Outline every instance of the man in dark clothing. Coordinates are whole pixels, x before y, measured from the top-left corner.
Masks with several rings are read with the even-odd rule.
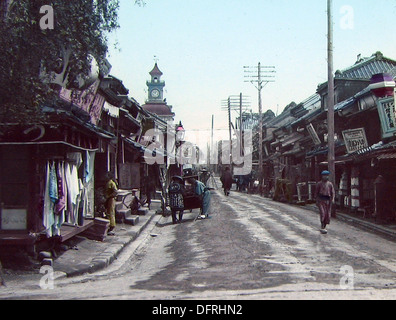
[[[183,178],[182,178],[178,176],[174,176],[168,190],[169,194],[170,205],[172,214],[172,220],[173,224],[181,223],[183,218],[184,208],[184,200],[183,196],[185,192],[184,183]],[[178,211],[179,216],[178,220],[176,216],[176,215]]]
[[[229,167],[227,167],[220,180],[221,180],[223,187],[225,196],[229,196],[231,187],[232,187],[233,182],[233,178]]]

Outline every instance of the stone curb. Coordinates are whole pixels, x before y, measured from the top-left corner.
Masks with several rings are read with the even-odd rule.
[[[131,236],[124,236],[120,238],[117,242],[113,243],[103,252],[94,257],[93,258],[90,263],[86,263],[80,264],[74,266],[70,266],[69,270],[62,272],[64,274],[59,276],[58,278],[62,278],[67,277],[69,278],[84,275],[82,274],[93,273],[103,269],[109,266],[120,254],[124,248],[136,239],[154,218],[156,215],[154,212],[140,227],[137,231],[131,232]]]

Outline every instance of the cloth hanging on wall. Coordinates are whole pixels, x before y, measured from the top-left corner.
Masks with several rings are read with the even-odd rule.
[[[86,154],[85,173],[85,182],[88,183],[90,182],[93,176],[94,172],[94,166],[95,156],[95,152],[93,152],[87,151]]]
[[[58,200],[55,206],[55,213],[58,214],[62,214],[66,207],[66,185],[64,168],[64,164],[63,162],[58,164],[57,168],[57,172],[58,192]]]
[[[53,162],[50,166],[49,179],[49,186],[48,184],[49,192],[49,196],[52,203],[54,204],[57,202],[58,198],[58,184],[56,172],[55,165]]]
[[[73,162],[71,163],[61,161],[57,163],[53,162],[47,162],[46,167],[43,193],[44,198],[43,215],[43,223],[47,237],[61,236],[61,227],[65,221],[75,225],[83,225],[84,219],[89,211],[89,203],[88,192],[82,180],[78,176],[78,168],[82,163],[81,153],[72,154]],[[86,158],[90,165],[86,165],[89,179],[93,182],[93,168],[94,154]]]
[[[72,164],[66,163],[65,173],[68,196],[69,200],[70,200],[70,204],[76,205],[77,203],[77,197],[80,192],[78,177],[77,167],[76,166]]]
[[[52,227],[55,222],[53,211],[54,206],[54,202],[51,201],[50,193],[51,175],[51,169],[50,164],[51,163],[47,162],[46,169],[46,173],[44,198],[43,219],[43,224],[46,230],[46,233],[48,237],[52,237]]]

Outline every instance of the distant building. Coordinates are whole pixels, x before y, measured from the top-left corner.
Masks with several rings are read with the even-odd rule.
[[[176,114],[172,110],[172,106],[168,105],[164,96],[164,92],[165,82],[160,80],[163,74],[158,67],[156,62],[153,70],[149,73],[151,77],[151,80],[146,82],[148,89],[148,98],[146,102],[142,107],[144,111],[154,114],[166,122],[173,122]]]

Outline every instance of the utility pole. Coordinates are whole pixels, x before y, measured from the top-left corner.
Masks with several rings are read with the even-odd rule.
[[[274,66],[261,66],[261,63],[259,61],[258,66],[248,67],[250,66],[244,66],[245,72],[245,78],[250,78],[244,82],[250,82],[255,86],[258,91],[258,97],[259,119],[259,141],[258,146],[259,150],[259,179],[260,187],[262,186],[263,180],[263,128],[262,105],[262,97],[261,93],[263,88],[270,82],[276,82],[272,79],[276,77],[270,74],[276,73]]]
[[[209,167],[211,172],[214,172],[215,170],[215,163],[217,163],[217,159],[215,158],[215,154],[217,157],[217,155],[214,151],[214,115],[212,115],[211,130],[210,150],[209,157]],[[216,149],[217,151],[217,148]]]
[[[229,161],[231,168],[231,172],[233,172],[232,167],[232,131],[231,124],[232,126],[231,111],[231,100],[229,96],[227,104],[228,113],[229,129],[229,146],[230,150]]]
[[[331,173],[330,180],[335,187],[335,134],[334,111],[334,106],[335,102],[333,65],[333,52],[334,48],[333,41],[333,0],[327,0],[328,22],[328,104],[328,145],[328,168]],[[334,218],[336,215],[335,210],[333,210],[332,215]]]
[[[243,127],[242,129],[243,122],[243,118],[242,120],[243,114],[243,95],[244,94],[240,93],[240,106],[239,111],[240,117],[239,121],[240,139],[240,155],[242,158],[243,154]]]
[[[232,158],[232,118],[231,111],[235,111],[239,112],[239,115],[242,120],[242,117],[243,111],[247,110],[250,105],[250,102],[247,97],[240,93],[240,95],[236,96],[237,95],[229,96],[227,100],[223,100],[222,103],[222,110],[226,110],[228,112],[229,132],[230,154],[230,165],[234,164],[233,163]],[[242,134],[240,137],[242,138]],[[241,145],[242,141],[240,141]],[[242,121],[239,122],[242,123]]]

